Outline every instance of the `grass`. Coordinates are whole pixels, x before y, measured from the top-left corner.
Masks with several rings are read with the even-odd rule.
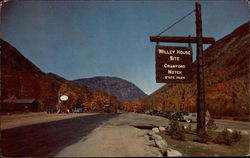
[[[172,148],[179,151],[183,154],[183,156],[234,156],[244,156],[249,154],[249,136],[242,136],[241,140],[237,142],[232,144],[231,146],[222,144],[216,144],[210,141],[206,143],[201,143],[197,141],[193,141],[199,139],[199,137],[194,133],[196,132],[184,132],[185,141],[173,139],[169,134],[168,136],[168,131],[164,131],[159,133],[168,143],[171,147]],[[215,136],[219,132],[213,134],[215,138]]]

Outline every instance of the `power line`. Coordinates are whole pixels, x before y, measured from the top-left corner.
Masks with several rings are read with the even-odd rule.
[[[190,15],[195,11],[195,9],[193,10],[180,19],[170,26],[165,29],[156,36],[160,36],[160,35],[168,30],[181,21]]]

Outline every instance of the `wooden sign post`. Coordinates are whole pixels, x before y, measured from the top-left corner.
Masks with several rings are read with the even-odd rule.
[[[201,9],[201,5],[198,3],[196,3],[196,29],[197,47],[197,60],[196,58],[197,64],[197,96],[198,94],[197,101],[197,133],[200,134],[204,133],[205,131],[205,92],[204,77],[203,64],[204,66],[203,53],[203,47],[202,32],[202,28]]]
[[[157,42],[157,46],[159,42],[184,43],[196,43],[197,45],[197,60],[196,58],[197,64],[197,87],[198,91],[197,98],[197,134],[201,134],[205,132],[205,97],[204,78],[204,74],[203,67],[204,63],[203,58],[203,44],[212,44],[215,42],[214,38],[208,37],[203,37],[202,34],[202,27],[201,10],[201,6],[200,4],[196,2],[195,6],[196,22],[196,37],[176,37],[170,36],[172,37],[166,36],[150,36],[150,41],[153,42]],[[169,73],[165,66],[165,69],[165,70],[161,68],[158,70],[158,66],[161,67],[163,65],[158,65],[157,66],[158,61],[156,64],[156,71],[163,71],[162,73],[164,77],[163,76],[163,80],[158,80],[159,82],[172,83],[177,83],[174,79],[170,80],[166,79],[170,72]],[[161,64],[161,61],[165,61],[162,64],[166,64],[166,63],[168,59],[157,59],[162,57],[159,53],[159,49],[158,51],[158,55],[160,56],[156,56],[156,60],[159,60],[159,63]],[[171,63],[167,65],[186,65],[185,60],[183,60],[183,63],[179,63],[175,64]],[[179,69],[172,73],[181,73],[185,74],[185,71],[181,72],[177,72],[181,70]],[[161,47],[166,52],[171,49]],[[166,58],[170,58],[169,56],[165,56]],[[183,57],[179,57],[180,60]],[[175,79],[180,77],[175,77]],[[189,63],[186,64],[189,65]],[[180,67],[182,66],[177,66]]]

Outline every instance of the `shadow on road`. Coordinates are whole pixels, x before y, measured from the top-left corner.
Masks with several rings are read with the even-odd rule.
[[[85,116],[80,117],[62,120],[44,123],[26,126],[9,129],[1,131],[1,155],[7,157],[25,157],[30,156],[28,157],[54,156],[64,148],[81,140],[86,138],[86,137],[92,130],[96,128],[104,122],[110,119],[118,116],[120,114],[99,114],[95,115]]]

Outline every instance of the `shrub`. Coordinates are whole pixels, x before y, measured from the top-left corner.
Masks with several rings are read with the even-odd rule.
[[[219,144],[232,145],[232,144],[234,141],[233,134],[232,134],[226,129],[225,129],[212,141],[215,143]]]
[[[180,125],[178,121],[171,120],[170,124],[169,135],[173,137],[172,138],[179,140],[185,140],[184,131],[182,127]]]
[[[202,133],[198,135],[200,137],[196,140],[194,140],[199,142],[202,143],[208,143],[212,138],[211,134],[205,131],[205,132]]]
[[[242,137],[241,132],[239,131],[233,131],[232,135],[234,142],[236,142],[240,141],[240,140]]]
[[[216,125],[214,120],[211,118],[210,118],[206,125],[207,131],[204,132],[199,134],[198,135],[199,138],[194,140],[195,141],[197,141],[201,143],[207,143],[212,140],[212,139],[214,136],[214,130],[218,129],[217,128],[217,125]]]
[[[191,132],[192,130],[192,126],[193,125],[189,124],[187,130]]]
[[[191,124],[187,124],[189,125],[185,128],[184,129],[184,130],[186,133],[196,135],[196,130],[193,129]]]
[[[212,119],[214,118],[210,118],[206,125],[206,126],[208,133],[210,133],[218,128],[214,120]]]

